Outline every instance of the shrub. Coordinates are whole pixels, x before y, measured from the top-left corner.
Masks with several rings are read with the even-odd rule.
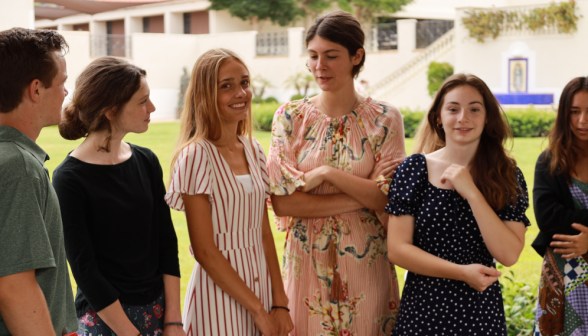
[[[267,103],[276,103],[279,101],[274,97],[269,97],[267,98],[266,98],[264,102]]]
[[[433,97],[439,89],[444,81],[450,76],[454,74],[454,69],[452,65],[446,62],[442,63],[434,62],[430,62],[427,74],[428,78],[428,91],[430,96]]]
[[[263,103],[261,104],[256,104],[252,105],[252,111],[253,123],[255,128],[262,131],[266,131],[270,132],[272,127],[273,117],[276,111],[282,104],[276,103]]]
[[[507,331],[509,336],[531,336],[533,332],[537,300],[537,292],[538,288],[536,283],[530,285],[520,281],[516,281],[512,270],[500,278],[500,282],[507,326]],[[504,272],[504,268],[498,264],[498,269]]]
[[[556,119],[556,113],[552,111],[538,110],[534,109],[532,106],[526,109],[517,109],[507,110],[506,113],[511,128],[515,137],[542,137],[547,135],[551,129]]]
[[[300,94],[297,94],[293,95],[290,99],[290,101],[299,100],[304,98],[304,96]]]
[[[252,103],[255,104],[260,104],[264,102],[264,100],[260,97],[256,97],[252,98]]]
[[[401,109],[400,111],[403,116],[404,126],[405,138],[412,138],[414,137],[419,124],[422,119],[426,116],[426,111],[422,110],[413,111],[409,109]]]

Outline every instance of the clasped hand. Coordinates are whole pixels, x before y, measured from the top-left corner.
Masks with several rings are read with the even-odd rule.
[[[554,241],[551,242],[550,246],[554,248],[554,253],[562,254],[562,258],[571,259],[588,253],[588,227],[577,223],[573,223],[572,227],[581,232],[577,235],[571,235],[555,234],[553,237]]]
[[[274,309],[268,314],[265,310],[253,315],[255,324],[259,329],[264,336],[287,336],[291,330],[292,331],[294,326],[288,311],[281,309]]]
[[[487,289],[491,285],[498,280],[498,277],[502,274],[493,267],[489,267],[479,264],[471,264],[469,265],[463,265],[462,278],[461,280],[467,283],[471,287],[476,290],[481,292]]]
[[[460,195],[462,197],[468,200],[473,196],[479,191],[475,184],[471,175],[469,171],[466,167],[456,164],[451,164],[444,172],[440,178],[440,182],[445,185],[448,180],[452,184],[454,188]]]
[[[297,189],[302,192],[308,192],[314,189],[327,180],[327,178],[332,170],[337,168],[325,165],[316,168],[308,172],[304,173],[303,178],[306,185]],[[390,158],[388,159],[383,159],[377,162],[371,172],[368,178],[370,180],[376,180],[380,175],[390,179],[393,175],[395,170],[404,159],[405,158],[395,159]]]

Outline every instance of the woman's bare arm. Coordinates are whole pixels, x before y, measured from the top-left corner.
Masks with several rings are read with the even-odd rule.
[[[318,218],[331,216],[353,211],[363,208],[361,204],[345,194],[315,195],[303,192],[296,191],[290,195],[283,196],[273,195],[271,197],[273,210],[277,216],[289,216],[301,218]]]

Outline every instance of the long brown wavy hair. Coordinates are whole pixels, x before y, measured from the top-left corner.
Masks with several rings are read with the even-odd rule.
[[[218,76],[219,70],[223,62],[228,59],[234,59],[241,63],[247,68],[243,60],[233,51],[222,48],[209,50],[199,57],[193,68],[189,84],[186,91],[184,107],[181,113],[180,133],[171,163],[171,171],[173,171],[176,160],[183,149],[193,143],[206,139],[214,141],[220,139],[224,130],[224,120],[218,108],[217,101]],[[252,127],[251,106],[249,103],[249,112],[246,119],[238,122],[237,135],[243,135],[247,136],[252,147]]]
[[[570,122],[570,112],[574,95],[581,91],[588,91],[588,77],[577,77],[570,81],[563,90],[560,99],[556,120],[554,125],[548,136],[549,141],[548,152],[550,161],[549,165],[551,174],[559,173],[563,175],[567,182],[571,184],[571,175],[576,173],[575,168],[579,158],[579,152],[581,151],[574,142],[575,137],[571,129]]]
[[[456,74],[447,78],[439,90],[427,115],[428,124],[422,124],[419,130],[421,136],[414,146],[424,151],[438,149],[446,145],[445,131],[437,125],[437,121],[440,117],[445,95],[450,91],[461,86],[470,86],[474,88],[481,94],[486,112],[486,123],[477,150],[470,167],[470,172],[476,185],[484,196],[489,205],[496,211],[516,202],[518,195],[523,192],[518,185],[516,177],[516,161],[508,153],[505,147],[510,140],[512,145],[512,133],[506,116],[500,105],[486,84],[479,77],[469,74]]]

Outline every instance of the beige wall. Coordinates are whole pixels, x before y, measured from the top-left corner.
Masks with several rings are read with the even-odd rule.
[[[588,50],[588,0],[575,0],[583,18],[578,21],[578,31],[572,35],[562,34],[547,34],[535,35],[522,33],[512,36],[499,36],[496,40],[488,39],[482,44],[468,37],[468,32],[461,23],[456,25],[456,47],[455,68],[457,72],[466,72],[475,74],[482,78],[495,93],[508,93],[508,58],[523,57],[528,59],[528,93],[553,93],[557,104],[559,94],[568,81],[575,77],[588,75],[588,64],[586,57]],[[457,22],[461,22],[460,18],[464,15],[463,10],[459,10]]]
[[[0,31],[6,30],[15,27],[30,28],[34,28],[34,4],[33,0],[0,0]]]

